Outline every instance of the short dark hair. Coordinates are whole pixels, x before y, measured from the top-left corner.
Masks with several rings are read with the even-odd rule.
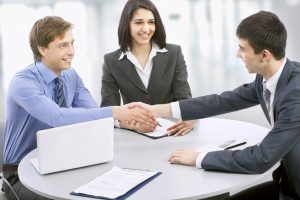
[[[47,16],[43,18],[36,21],[31,30],[29,38],[30,45],[34,56],[34,60],[36,61],[41,60],[42,55],[40,53],[38,49],[38,46],[44,47],[48,47],[49,43],[51,43],[54,39],[58,37],[62,38],[65,35],[66,31],[70,29],[73,25],[60,17],[56,16]]]
[[[155,20],[155,25],[156,29],[152,39],[160,48],[162,48],[166,46],[166,36],[165,29],[158,11],[154,4],[149,0],[128,0],[126,4],[123,9],[120,20],[118,30],[118,41],[122,52],[127,52],[128,48],[132,47],[132,42],[130,32],[130,21],[132,18],[134,13],[137,9],[142,8],[149,10],[153,13]]]
[[[260,53],[263,49],[267,49],[274,55],[275,59],[279,60],[285,56],[285,52],[287,36],[287,32],[285,27],[278,17],[278,16],[270,12],[265,11],[261,11],[248,17],[243,20],[239,25],[237,29],[236,34],[238,38],[247,40],[254,50],[256,54]]]

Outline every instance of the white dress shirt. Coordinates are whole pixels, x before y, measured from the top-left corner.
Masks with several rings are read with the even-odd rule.
[[[153,58],[156,56],[157,52],[163,53],[168,51],[168,50],[164,48],[160,49],[156,43],[152,43],[152,48],[149,55],[145,68],[144,69],[140,63],[139,63],[137,59],[131,51],[131,50],[126,51],[126,52],[121,54],[119,58],[120,61],[126,54],[128,60],[135,66],[136,70],[144,85],[146,89],[147,89],[149,82],[150,77],[153,66]]]
[[[283,69],[285,64],[286,64],[286,59],[285,57],[284,61],[280,67],[274,75],[267,81],[264,78],[262,84],[265,84],[267,89],[269,90],[271,94],[270,99],[270,108],[269,115],[272,128],[274,125],[274,117],[273,113],[274,109],[274,104],[273,106],[274,100],[275,92],[278,81]]]
[[[144,85],[146,89],[147,89],[149,82],[151,73],[153,66],[153,59],[157,54],[157,52],[163,53],[169,51],[165,48],[160,49],[157,44],[153,42],[152,44],[152,48],[149,55],[147,62],[144,69],[132,52],[129,50],[124,53],[121,54],[118,60],[121,60],[126,55],[128,60],[135,66],[136,70]],[[114,122],[114,126],[118,128],[120,128],[120,125],[118,120],[115,120]]]

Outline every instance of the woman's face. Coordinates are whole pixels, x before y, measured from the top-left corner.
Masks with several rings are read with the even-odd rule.
[[[156,27],[155,26],[155,19],[153,13],[149,10],[141,8],[138,8],[134,13],[132,18],[130,22],[130,32],[133,46],[137,45],[141,45],[150,44],[151,39],[155,32]]]

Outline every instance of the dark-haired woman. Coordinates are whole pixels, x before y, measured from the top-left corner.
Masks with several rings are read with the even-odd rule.
[[[142,102],[153,105],[167,103],[184,99],[191,98],[191,93],[189,85],[187,81],[188,76],[185,61],[180,46],[171,44],[166,44],[166,36],[163,24],[159,14],[154,4],[149,0],[128,0],[122,12],[119,24],[118,33],[118,37],[120,49],[105,55],[104,58],[101,95],[102,99],[101,106],[121,105],[121,95],[124,104],[132,102]],[[193,121],[178,121],[177,126],[169,131],[169,135],[184,135],[190,131],[194,123]],[[119,127],[142,132],[148,132],[153,130],[149,127],[127,122],[120,122]]]

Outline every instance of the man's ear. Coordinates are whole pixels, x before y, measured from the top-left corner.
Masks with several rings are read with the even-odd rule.
[[[41,46],[38,46],[38,50],[41,55],[44,56],[45,56],[46,52],[46,50],[45,52],[46,48]]]
[[[271,58],[272,58],[272,54],[269,50],[265,49],[263,50],[262,51],[262,60],[266,62],[270,62]]]

